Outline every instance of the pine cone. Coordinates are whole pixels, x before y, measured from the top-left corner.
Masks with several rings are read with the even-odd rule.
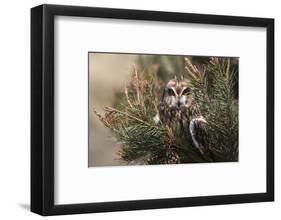
[[[166,153],[166,160],[167,164],[176,164],[180,163],[180,158],[177,152],[173,150],[169,149]]]

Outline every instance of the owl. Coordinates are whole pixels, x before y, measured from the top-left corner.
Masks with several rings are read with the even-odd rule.
[[[173,123],[179,124],[181,129],[183,129],[185,136],[188,140],[194,147],[198,149],[202,156],[205,158],[206,154],[208,151],[208,143],[207,122],[201,114],[195,100],[194,101],[194,96],[188,80],[183,78],[179,79],[176,78],[169,80],[164,89],[161,101],[157,108],[158,112],[154,118],[155,124],[163,123],[169,126]]]

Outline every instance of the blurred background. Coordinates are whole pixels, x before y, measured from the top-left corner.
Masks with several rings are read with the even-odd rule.
[[[118,157],[116,159],[116,153],[120,147],[116,141],[112,137],[110,130],[103,125],[93,111],[94,107],[98,113],[104,114],[103,110],[104,106],[109,106],[114,102],[115,92],[121,90],[124,86],[131,73],[132,66],[136,63],[137,55],[129,55],[121,54],[123,55],[98,53],[90,53],[89,56],[89,166],[119,165]]]

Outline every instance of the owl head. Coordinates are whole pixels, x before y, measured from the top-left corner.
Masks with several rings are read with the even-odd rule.
[[[170,107],[180,108],[184,107],[188,107],[191,105],[192,101],[192,92],[189,81],[188,80],[181,77],[181,79],[177,79],[176,77],[173,79],[169,80],[169,82],[167,83],[163,93],[162,101]]]

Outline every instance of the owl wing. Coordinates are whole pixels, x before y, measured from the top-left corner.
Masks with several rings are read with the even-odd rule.
[[[158,106],[157,111],[158,109],[158,113],[153,119],[156,124],[159,124],[157,123],[161,122],[165,124],[169,124],[172,123],[175,119],[177,111],[176,112],[176,108],[172,107],[170,107],[166,104],[163,102],[161,102]]]
[[[208,139],[207,124],[206,120],[202,117],[198,117],[191,120],[189,125],[189,129],[192,139],[192,141],[195,147],[199,150],[202,155],[205,155],[208,150]]]

